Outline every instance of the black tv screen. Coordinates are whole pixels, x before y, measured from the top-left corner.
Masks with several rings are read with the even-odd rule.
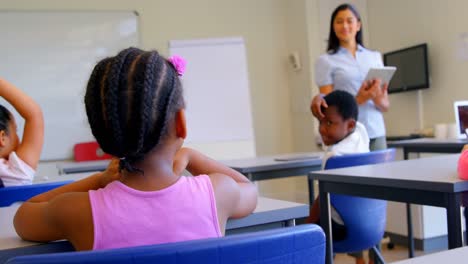
[[[428,67],[427,44],[421,44],[419,45],[386,53],[383,56],[385,66],[394,66],[398,68],[389,84],[388,91],[390,93],[403,92],[412,90],[429,88],[429,72]]]

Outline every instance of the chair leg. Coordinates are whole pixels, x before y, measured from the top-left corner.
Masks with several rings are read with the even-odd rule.
[[[407,232],[408,238],[407,236],[408,242],[408,252],[409,258],[413,258],[414,256],[414,244],[413,231],[412,224],[411,205],[408,203],[406,203],[407,219]]]
[[[370,249],[371,250],[372,250],[374,254],[374,264],[385,264],[385,262],[382,255],[381,254],[380,250],[376,247],[378,246],[375,246]]]
[[[468,245],[468,211],[467,209],[468,207],[464,207],[464,211],[465,223],[465,237],[464,235],[465,241],[465,245]]]

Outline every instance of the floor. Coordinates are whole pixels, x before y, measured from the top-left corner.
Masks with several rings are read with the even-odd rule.
[[[305,177],[297,177],[293,178],[287,178],[257,182],[260,194],[263,196],[271,198],[291,201],[301,203],[308,203],[308,196],[307,181]],[[408,258],[408,252],[407,248],[396,244],[393,249],[388,249],[384,238],[382,246],[382,254],[386,263],[390,263],[406,259]],[[354,264],[356,263],[354,258],[345,254],[336,254],[334,263],[341,264]],[[416,250],[414,255],[419,256],[429,253]],[[295,224],[302,224],[304,219],[297,219]],[[368,260],[367,251],[365,254],[366,264]]]
[[[408,251],[406,247],[396,245],[393,249],[388,249],[386,245],[382,245],[382,254],[386,263],[390,263],[406,259],[408,258]],[[355,264],[355,259],[352,257],[345,254],[337,254],[334,263],[339,264]],[[414,255],[419,256],[426,254],[422,251],[416,251]],[[367,256],[367,252],[365,254],[366,262],[366,264],[368,260]]]

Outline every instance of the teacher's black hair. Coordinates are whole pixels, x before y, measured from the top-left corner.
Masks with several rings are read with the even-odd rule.
[[[359,13],[356,8],[352,5],[347,3],[344,4],[340,5],[333,11],[331,18],[330,25],[329,37],[328,40],[327,52],[330,54],[335,54],[338,50],[340,46],[339,40],[335,32],[333,27],[334,21],[339,11],[349,10],[352,12],[359,22],[361,22],[361,17]],[[364,45],[362,40],[363,38],[362,27],[361,25],[361,29],[357,32],[355,39],[357,44],[359,44],[364,47]]]

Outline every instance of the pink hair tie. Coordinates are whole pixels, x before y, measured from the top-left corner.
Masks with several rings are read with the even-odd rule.
[[[176,70],[179,76],[181,76],[184,74],[186,66],[186,62],[185,59],[177,55],[174,55],[170,57],[169,56],[168,60],[173,66]]]

